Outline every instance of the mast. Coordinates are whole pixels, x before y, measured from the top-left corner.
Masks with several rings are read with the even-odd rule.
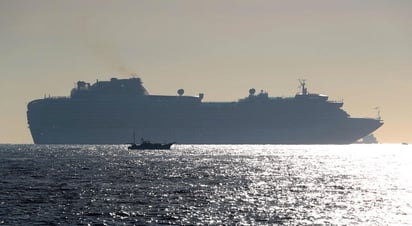
[[[307,95],[307,88],[305,87],[306,85],[306,80],[304,79],[299,79],[300,86],[298,87],[302,88],[302,92],[301,90],[302,95]]]

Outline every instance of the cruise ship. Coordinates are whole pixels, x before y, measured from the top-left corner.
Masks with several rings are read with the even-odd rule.
[[[257,92],[252,87],[246,97],[232,102],[208,102],[202,101],[204,95],[192,96],[184,95],[184,89],[179,89],[176,95],[150,95],[144,87],[140,78],[121,79],[113,78],[108,81],[97,81],[93,84],[79,81],[68,97],[48,97],[31,101],[28,105],[27,116],[30,131],[35,144],[123,144],[130,143],[133,133],[137,137],[154,141],[165,142],[173,141],[179,144],[350,144],[370,134],[384,124],[380,118],[360,118],[352,117],[342,109],[343,102],[332,101],[328,100],[328,96],[308,92],[305,82],[301,81],[301,91],[294,96],[288,97],[271,97],[265,92]]]

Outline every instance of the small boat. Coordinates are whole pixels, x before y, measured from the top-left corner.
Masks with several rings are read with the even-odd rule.
[[[143,139],[141,144],[131,143],[131,145],[127,148],[130,150],[169,150],[174,143],[168,143],[164,144],[158,143],[152,143],[149,141],[145,141]]]
[[[132,143],[129,144],[131,145],[127,148],[130,150],[169,150],[174,143],[168,143],[164,144],[158,143],[151,143],[150,141],[146,141],[142,138],[140,144],[136,144],[135,139],[135,132],[133,132],[133,136],[134,142]]]

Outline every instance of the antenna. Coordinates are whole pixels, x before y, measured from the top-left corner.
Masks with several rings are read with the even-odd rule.
[[[304,79],[298,79],[300,84],[298,88],[301,88],[302,89],[301,93],[303,94],[301,95],[307,95],[307,88],[305,87],[306,85],[306,80]]]
[[[378,106],[373,109],[377,110],[377,119],[380,120],[381,120],[381,117],[380,110],[379,106]]]

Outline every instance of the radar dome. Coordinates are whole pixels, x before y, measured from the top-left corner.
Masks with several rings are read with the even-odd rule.
[[[249,93],[250,95],[254,95],[256,91],[254,88],[250,88],[252,89],[249,89]]]

